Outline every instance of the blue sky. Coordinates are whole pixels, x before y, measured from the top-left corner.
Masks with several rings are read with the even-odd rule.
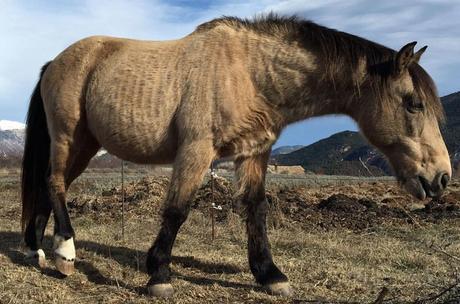
[[[0,36],[2,40],[0,47],[0,119],[24,121],[30,94],[36,82],[40,67],[74,41],[90,35],[111,35],[154,40],[179,38],[191,32],[199,24],[210,19],[224,15],[247,17],[260,13],[272,11],[284,14],[296,14],[324,25],[361,36],[396,49],[411,41],[419,41],[419,46],[428,45],[428,49],[422,58],[421,64],[427,69],[437,84],[441,96],[460,90],[460,0],[392,0],[384,1],[362,0],[295,0],[277,1],[271,0],[253,1],[249,0],[211,1],[204,0],[190,1],[185,0],[163,1],[135,0],[131,1],[111,0],[28,1],[24,0],[0,0]],[[308,144],[342,130],[356,130],[356,125],[347,117],[335,117],[316,118],[287,127],[276,145]]]

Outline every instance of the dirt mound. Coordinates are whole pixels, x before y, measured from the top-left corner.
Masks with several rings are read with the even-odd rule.
[[[159,214],[166,196],[169,185],[169,178],[164,175],[159,177],[147,177],[137,181],[131,182],[125,185],[124,192],[125,211],[130,214],[149,217],[153,215]],[[218,177],[214,179],[214,190],[210,180],[203,185],[196,193],[193,201],[191,205],[193,209],[197,209],[203,212],[209,212],[212,207],[211,202],[215,201],[215,208],[218,220],[224,220],[229,212],[233,209],[233,201],[234,190],[231,182],[223,178]],[[75,197],[68,202],[69,211],[71,215],[75,216],[97,214],[102,212],[120,214],[122,206],[122,191],[121,187],[117,187],[102,191],[101,195],[87,195]]]
[[[300,225],[307,229],[319,229],[344,228],[354,230],[362,230],[380,224],[385,221],[393,220],[404,221],[404,212],[400,210],[387,208],[370,199],[364,198],[361,199],[343,194],[334,194],[324,199],[318,199],[311,195],[309,195],[300,189],[295,190],[283,190],[282,193],[272,193],[267,196],[272,209],[280,212],[272,213],[268,217],[281,217],[286,220],[283,224],[293,224]]]
[[[124,193],[125,211],[128,215],[143,217],[151,217],[159,214],[163,202],[166,196],[166,192],[169,184],[169,178],[164,176],[152,178],[148,177],[135,182],[131,182],[125,185]],[[101,195],[87,195],[75,197],[68,202],[69,213],[72,216],[92,215],[98,218],[98,220],[113,219],[120,216],[122,208],[122,194],[121,187],[117,187],[102,191]],[[110,214],[110,217],[99,217],[101,213]]]
[[[419,213],[422,212],[428,215],[433,219],[438,219],[458,217],[458,215],[460,212],[460,191],[455,193],[449,193],[438,199],[434,199],[427,204],[426,204],[424,209],[417,210]]]
[[[320,229],[343,228],[354,230],[362,230],[387,222],[412,223],[422,221],[437,221],[447,218],[460,218],[460,191],[448,193],[440,199],[434,200],[425,205],[416,202],[396,186],[377,182],[357,185],[333,186],[327,186],[314,188],[288,187],[280,187],[272,186],[267,189],[267,200],[269,208],[268,224],[273,226],[288,225],[301,225],[309,229]],[[167,192],[169,181],[168,177],[148,177],[135,182],[128,183],[125,187],[125,215],[130,216],[151,218],[159,215]],[[241,213],[240,208],[236,202],[234,188],[231,181],[219,177],[214,179],[214,187],[209,179],[197,192],[192,203],[192,208],[209,216],[212,207],[217,221],[225,221],[231,212]],[[98,218],[112,219],[121,215],[122,188],[118,187],[102,191],[102,195],[89,195],[76,197],[68,203],[69,209],[72,216],[87,215],[93,215]],[[111,217],[101,217],[100,213],[110,213]]]
[[[217,221],[224,221],[230,212],[235,211],[236,206],[234,198],[234,188],[231,182],[224,178],[216,177],[214,180],[214,187],[211,180],[209,180],[197,191],[192,204],[192,209],[197,209],[204,213],[209,214],[212,208],[214,208]],[[214,203],[214,206],[211,204]]]
[[[347,213],[345,214],[356,212],[363,212],[367,210],[367,207],[363,204],[361,204],[360,200],[356,200],[343,194],[334,194],[327,199],[320,202],[318,206],[319,209],[326,209],[333,212],[338,213]]]

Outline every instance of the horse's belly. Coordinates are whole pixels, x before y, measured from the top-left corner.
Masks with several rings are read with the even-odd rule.
[[[150,103],[142,102],[136,99],[131,100],[131,102],[123,102],[117,99],[95,98],[98,96],[88,97],[86,108],[88,123],[90,129],[100,144],[110,153],[119,157],[119,158],[137,163],[144,163],[161,164],[170,163],[174,160],[177,147],[177,134],[173,118],[174,111],[167,106],[164,106],[152,100]]]
[[[174,130],[163,125],[157,124],[153,121],[149,122],[139,119],[130,120],[122,113],[112,113],[114,114],[104,116],[88,115],[91,132],[93,133],[101,145],[110,153],[122,159],[137,163],[145,163],[160,164],[171,163],[174,159],[177,147],[177,140]]]

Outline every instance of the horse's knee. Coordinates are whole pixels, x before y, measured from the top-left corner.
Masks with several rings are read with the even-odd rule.
[[[185,205],[180,207],[170,206],[168,207],[164,210],[163,215],[163,221],[162,226],[167,225],[171,227],[173,229],[177,227],[179,227],[184,223],[188,216],[189,212],[189,208],[188,204],[183,204]]]
[[[48,179],[48,190],[50,195],[52,199],[54,198],[62,200],[65,195],[66,192],[66,188],[65,179],[63,174],[52,174]]]

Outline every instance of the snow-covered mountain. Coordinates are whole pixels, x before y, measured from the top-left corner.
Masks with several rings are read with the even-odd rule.
[[[25,133],[25,124],[19,122],[6,120],[0,120],[0,168],[5,167],[16,167],[21,164],[24,147]],[[106,167],[119,166],[120,161],[115,157],[107,153],[106,149],[101,149],[94,158],[91,165],[97,167]]]
[[[19,122],[4,120],[0,120],[0,166],[15,166],[21,161],[24,147],[24,137],[25,125]]]
[[[24,130],[26,125],[20,122],[19,122],[7,120],[0,120],[0,131],[15,130]]]

